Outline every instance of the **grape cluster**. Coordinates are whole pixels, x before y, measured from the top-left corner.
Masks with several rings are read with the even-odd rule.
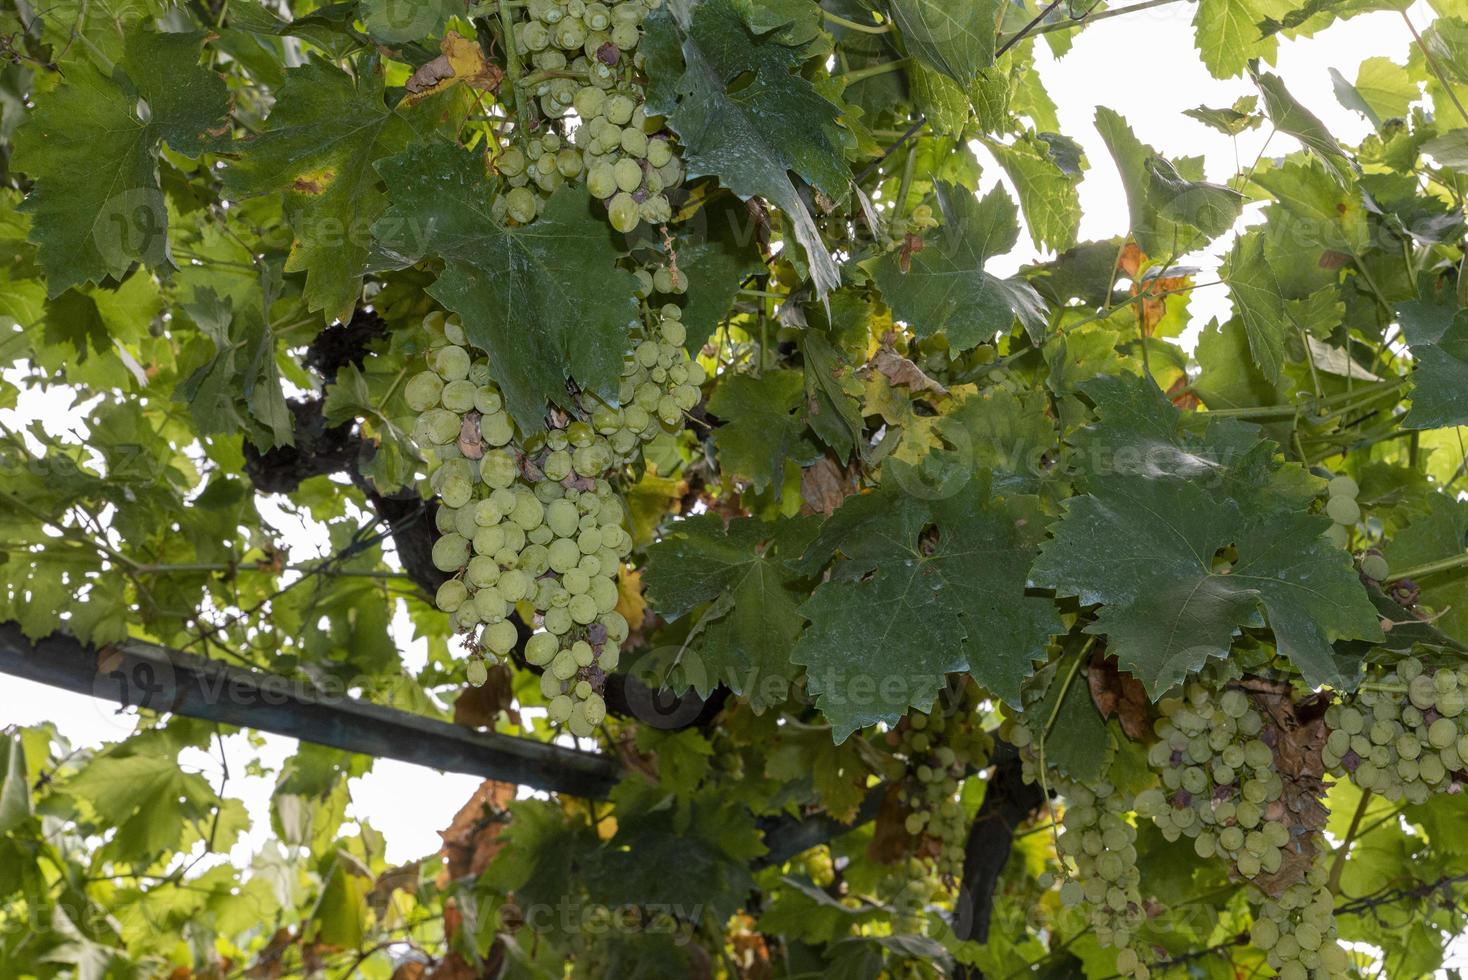
[[[1137,865],[1136,829],[1129,819],[1132,799],[1104,780],[1091,787],[1066,780],[1057,780],[1056,788],[1066,801],[1058,847],[1061,858],[1073,862],[1077,874],[1061,886],[1061,901],[1069,907],[1085,903],[1089,908],[1090,921],[1100,944],[1118,949],[1117,972],[1144,980],[1151,974],[1134,947],[1135,934],[1144,917],[1140,888],[1140,872]]]
[[[1155,725],[1159,740],[1149,749],[1149,763],[1160,775],[1162,787],[1145,790],[1137,796],[1134,806],[1139,816],[1150,818],[1169,841],[1188,836],[1200,857],[1223,856],[1247,879],[1278,871],[1291,836],[1288,826],[1281,821],[1283,781],[1275,769],[1273,751],[1260,736],[1264,726],[1263,718],[1243,689],[1195,681],[1188,685],[1185,698],[1165,698],[1157,704],[1162,716]]]
[[[1328,498],[1325,510],[1334,523],[1327,534],[1332,541],[1342,548],[1348,547],[1350,530],[1362,519],[1362,512],[1358,502],[1359,486],[1350,476],[1340,475],[1330,480],[1328,484]]]
[[[519,443],[499,391],[489,378],[488,361],[472,359],[458,320],[431,313],[424,325],[430,341],[427,368],[409,379],[404,399],[418,415],[413,436],[434,458],[430,484],[441,500],[432,557],[437,568],[454,575],[437,590],[436,605],[451,616],[456,632],[479,633],[477,647],[502,658],[517,646],[520,633],[510,616],[519,606],[522,621],[538,626],[525,645],[526,661],[543,669],[541,685],[552,721],[567,724],[575,735],[589,735],[606,713],[599,691],[606,673],[616,668],[619,647],[629,626],[617,611],[616,574],[632,545],[621,500],[604,476],[615,462],[611,444],[586,422],[573,421]]]
[[[909,810],[904,827],[911,836],[927,838],[937,849],[937,869],[942,876],[951,880],[961,878],[968,827],[964,809],[958,798],[959,789],[971,766],[976,766],[989,756],[990,744],[987,735],[976,726],[966,722],[972,713],[962,712],[948,718],[939,709],[930,714],[913,711],[888,735],[896,754],[905,761],[906,773],[898,791],[898,801]]]
[[[1433,793],[1446,791],[1456,782],[1467,780],[1468,760],[1468,670],[1458,671],[1445,667],[1429,672],[1417,658],[1406,658],[1379,684],[1362,690],[1351,703],[1331,705],[1324,717],[1330,732],[1321,757],[1327,770],[1337,775],[1348,775],[1359,787],[1376,793],[1391,801],[1425,802]]]
[[[1282,980],[1340,980],[1348,975],[1349,962],[1346,952],[1338,943],[1333,907],[1334,897],[1328,885],[1329,872],[1324,865],[1318,862],[1307,873],[1305,880],[1291,885],[1278,898],[1266,898],[1256,903],[1251,935],[1252,944],[1266,954],[1267,962]]]
[[[607,205],[610,222],[619,232],[632,232],[640,223],[661,224],[670,220],[673,212],[666,192],[680,184],[685,174],[659,117],[649,116],[633,74],[643,20],[658,1],[627,0],[611,5],[581,0],[531,0],[514,29],[514,41],[538,72],[531,91],[546,121],[560,121],[570,134],[568,139],[549,127],[535,133],[521,147],[509,146],[495,159],[496,168],[511,187],[495,204],[517,223],[532,222],[543,206],[545,198],[567,180],[584,179],[589,192]]]

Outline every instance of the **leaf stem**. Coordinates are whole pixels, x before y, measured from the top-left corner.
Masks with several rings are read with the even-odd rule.
[[[832,76],[834,80],[839,81],[845,86],[849,86],[863,80],[907,68],[911,62],[910,58],[899,58],[863,68]]]
[[[870,34],[882,34],[889,33],[892,29],[892,25],[888,23],[876,25],[868,25],[842,17],[829,11],[822,10],[822,14],[825,20],[829,23],[850,30]]]

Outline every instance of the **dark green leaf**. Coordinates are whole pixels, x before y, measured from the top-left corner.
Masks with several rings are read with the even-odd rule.
[[[582,188],[566,187],[554,195],[537,221],[519,228],[499,223],[491,213],[492,189],[479,156],[446,142],[420,144],[378,165],[391,190],[392,205],[373,229],[382,247],[405,264],[433,255],[443,258],[446,268],[429,292],[463,319],[470,341],[490,354],[491,370],[518,424],[525,432],[541,429],[547,403],[570,406],[567,380],[614,401],[630,330],[637,317],[635,277],[614,265],[609,225],[592,212],[589,195]]]

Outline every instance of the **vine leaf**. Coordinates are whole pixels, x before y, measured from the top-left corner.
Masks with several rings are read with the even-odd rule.
[[[1232,78],[1242,73],[1252,58],[1272,60],[1277,50],[1277,38],[1262,33],[1260,24],[1269,18],[1283,14],[1292,4],[1287,0],[1200,0],[1193,21],[1196,45],[1204,65],[1215,78]]]
[[[1159,257],[1179,256],[1203,244],[1200,230],[1185,220],[1174,204],[1179,192],[1177,181],[1188,183],[1201,177],[1201,162],[1195,157],[1166,164],[1166,177],[1160,181],[1156,175],[1159,161],[1166,162],[1160,153],[1137,138],[1122,116],[1107,107],[1097,107],[1095,114],[1095,124],[1117,166],[1128,202],[1131,235],[1146,254]]]
[[[1290,94],[1279,76],[1258,70],[1257,66],[1251,64],[1250,73],[1263,98],[1265,113],[1279,130],[1294,137],[1317,157],[1338,182],[1345,184],[1353,170],[1353,164],[1319,118],[1309,111]]]
[[[1408,301],[1397,306],[1398,319],[1414,360],[1412,406],[1403,422],[1405,427],[1420,429],[1443,428],[1468,423],[1468,315],[1452,306],[1426,301]]]
[[[966,90],[981,70],[992,65],[995,60],[997,25],[1001,5],[997,0],[979,0],[975,2],[953,3],[942,0],[896,0],[891,5],[892,17],[910,51],[923,63],[953,80]]]
[[[1265,254],[1265,239],[1259,233],[1249,233],[1236,240],[1224,275],[1247,337],[1252,358],[1265,380],[1271,384],[1279,381],[1286,359],[1284,330],[1289,321],[1280,283]]]
[[[819,457],[821,452],[805,435],[805,380],[802,372],[784,369],[766,372],[760,377],[737,375],[728,378],[715,390],[708,403],[709,411],[725,422],[712,435],[723,473],[749,480],[758,493],[774,483],[779,489],[787,460],[804,466]]]
[[[285,272],[306,272],[305,294],[310,310],[323,312],[327,319],[348,320],[358,298],[371,253],[370,228],[388,204],[372,162],[400,148],[412,133],[405,119],[386,105],[382,72],[364,71],[354,78],[330,63],[313,60],[288,72],[263,134],[239,145],[240,157],[224,174],[227,191],[243,196],[283,191],[285,212],[297,239],[286,262]]]
[[[284,396],[279,369],[276,363],[274,334],[255,308],[236,314],[229,299],[220,297],[211,289],[201,288],[183,309],[214,347],[208,358],[179,384],[174,398],[187,404],[201,434],[234,433],[244,428],[262,449],[293,444],[293,420]]]
[[[1032,240],[1036,246],[1063,251],[1076,243],[1081,214],[1078,186],[1084,160],[1077,155],[1074,167],[1068,169],[1063,159],[1055,154],[1053,145],[1042,137],[1026,135],[1007,145],[986,138],[984,143],[1014,184]]]
[[[362,0],[358,8],[368,34],[378,41],[388,44],[398,44],[440,34],[452,16],[465,16],[468,5],[462,0]]]
[[[1035,290],[1022,279],[1002,279],[982,269],[988,258],[1008,252],[1017,243],[1019,230],[1017,209],[1002,187],[997,186],[981,200],[963,188],[939,182],[935,188],[943,218],[943,228],[934,241],[909,256],[906,271],[900,255],[888,254],[872,264],[872,273],[895,318],[908,323],[920,338],[943,332],[954,350],[967,350],[1009,328],[1017,317],[1034,336],[1044,331],[1044,306]]]
[[[1039,507],[1029,498],[991,499],[984,482],[975,478],[947,499],[925,500],[888,490],[848,498],[827,523],[802,560],[807,569],[819,568],[837,551],[842,557],[799,612],[811,622],[790,658],[807,668],[808,686],[840,742],[857,729],[882,721],[893,723],[910,709],[929,710],[947,673],[969,671],[987,691],[1018,705],[1021,685],[1060,623],[1051,602],[1025,595],[1025,577],[1044,523]]]
[[[630,328],[637,316],[636,278],[607,259],[613,247],[610,227],[593,213],[585,190],[567,187],[553,195],[540,218],[523,228],[501,224],[489,211],[494,194],[479,156],[446,141],[424,142],[379,163],[378,170],[391,189],[392,204],[372,230],[383,250],[405,266],[432,254],[445,260],[445,269],[428,292],[462,318],[470,340],[490,355],[491,375],[505,394],[510,411],[524,432],[540,430],[547,402],[571,408],[567,380],[614,401]]]
[[[37,107],[15,137],[15,167],[32,177],[32,190],[20,208],[33,216],[30,237],[37,245],[49,296],[56,297],[71,287],[112,277],[120,280],[135,261],[159,270],[172,265],[167,233],[168,211],[159,178],[159,152],[164,145],[183,155],[201,154],[213,132],[224,126],[230,98],[224,80],[198,63],[203,36],[199,34],[161,34],[132,29],[127,35],[122,58],[110,77],[85,60],[66,63],[66,83],[37,99]]]
[[[1030,583],[1102,608],[1088,632],[1106,635],[1121,668],[1136,676],[1154,699],[1204,665],[1209,657],[1227,657],[1233,636],[1243,628],[1262,625],[1262,611],[1280,649],[1312,684],[1345,684],[1330,644],[1334,639],[1380,639],[1378,619],[1347,554],[1323,537],[1330,520],[1303,510],[1315,492],[1299,467],[1282,468],[1273,459],[1273,447],[1250,427],[1224,422],[1200,439],[1184,436],[1178,412],[1151,383],[1112,377],[1086,387],[1102,420],[1087,433],[1084,457],[1108,463],[1085,476],[1088,494],[1070,499],[1032,571]]]
[[[86,801],[106,825],[116,829],[110,847],[119,855],[132,859],[154,856],[179,843],[187,821],[205,821],[221,802],[202,775],[181,770],[175,755],[138,753],[131,755],[108,754],[98,756],[67,784],[67,794]]]
[[[732,306],[739,289],[747,277],[766,268],[755,244],[754,221],[745,204],[723,198],[705,204],[699,211],[701,222],[684,224],[674,237],[674,251],[678,273],[686,284],[682,321],[686,330],[686,348],[696,353],[712,336]]]
[[[719,515],[707,514],[676,522],[662,540],[650,547],[644,581],[657,610],[670,621],[682,617],[703,603],[714,603],[699,622],[701,640],[695,648],[703,660],[703,671],[690,671],[702,696],[721,683],[747,698],[756,714],[784,701],[796,671],[788,658],[805,623],[797,611],[799,597],[793,586],[797,580],[783,559],[800,553],[817,525],[809,518],[773,525],[755,518],[740,518],[726,526]]]
[[[789,174],[795,174],[834,200],[844,197],[851,178],[841,148],[838,108],[818,93],[811,83],[793,72],[807,57],[800,48],[785,45],[774,35],[757,36],[750,31],[732,0],[674,0],[648,17],[642,50],[650,79],[647,90],[648,111],[664,115],[683,145],[683,160],[691,177],[714,176],[741,198],[763,197],[773,202],[792,221],[796,237],[807,253],[812,281],[821,297],[839,286],[840,272],[820,236],[812,210]]]

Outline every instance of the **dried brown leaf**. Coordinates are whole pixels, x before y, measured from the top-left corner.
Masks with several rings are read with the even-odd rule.
[[[1142,684],[1133,676],[1120,670],[1116,658],[1098,653],[1092,659],[1088,669],[1087,678],[1093,701],[1102,717],[1108,719],[1115,713],[1125,734],[1134,741],[1145,741],[1150,738],[1152,730],[1151,703]]]
[[[511,671],[505,664],[497,663],[488,669],[486,682],[481,687],[465,686],[454,705],[454,723],[470,728],[493,727],[501,710],[517,720],[519,714],[514,710],[513,676]]]
[[[486,779],[454,817],[449,827],[439,833],[444,843],[441,852],[446,861],[440,884],[462,877],[481,874],[500,847],[498,836],[504,824],[503,813],[505,806],[515,798],[516,788],[513,784]]]
[[[888,785],[875,820],[873,836],[867,847],[867,857],[878,864],[889,865],[896,863],[909,853],[912,839],[905,826],[908,811],[898,798],[899,786],[895,783]]]
[[[939,395],[947,395],[948,391],[944,386],[927,376],[916,364],[889,348],[884,347],[879,349],[873,359],[873,366],[884,375],[894,385],[904,386],[915,392],[930,391]]]
[[[828,516],[849,496],[856,492],[851,476],[842,467],[829,457],[824,456],[803,470],[801,480],[802,514],[820,513]]]

